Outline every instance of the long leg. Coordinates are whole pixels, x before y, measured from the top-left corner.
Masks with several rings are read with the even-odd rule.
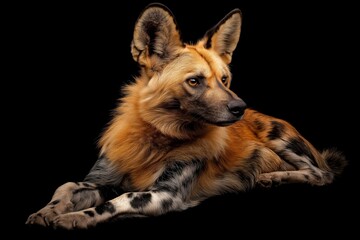
[[[95,206],[97,206],[106,200],[118,195],[116,186],[121,182],[121,175],[115,171],[106,158],[99,158],[99,159],[86,177],[84,182],[68,182],[57,188],[50,202],[44,207],[37,212],[30,215],[25,224],[36,224],[46,226],[51,225],[55,217],[61,214],[67,213]]]
[[[87,228],[116,217],[131,216],[146,216],[159,215],[169,211],[181,210],[198,204],[199,203],[190,199],[191,190],[203,166],[200,161],[192,161],[190,162],[174,162],[167,167],[152,188],[145,192],[131,192],[123,194],[98,206],[75,212],[59,215],[54,221],[54,227],[69,229],[78,228]]]

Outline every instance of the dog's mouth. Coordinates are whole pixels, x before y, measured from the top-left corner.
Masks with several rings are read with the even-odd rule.
[[[196,119],[196,121],[200,121],[205,123],[217,126],[224,127],[231,125],[238,121],[242,118],[242,116],[235,118],[235,117],[229,120],[221,120],[209,119],[197,113],[193,113],[191,114],[194,119]]]
[[[223,121],[211,123],[209,123],[214,125],[223,127],[231,125],[238,121],[239,120],[234,120],[230,121]]]

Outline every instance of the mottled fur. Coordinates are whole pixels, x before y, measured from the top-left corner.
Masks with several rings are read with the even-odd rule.
[[[233,10],[213,28],[206,32],[203,38],[195,44],[186,44],[182,42],[172,13],[165,6],[158,4],[151,4],[143,11],[136,23],[131,48],[134,60],[141,66],[141,72],[134,82],[125,88],[125,96],[116,110],[116,114],[104,133],[99,143],[101,148],[100,157],[83,181],[79,183],[69,182],[59,187],[55,192],[49,204],[29,217],[26,223],[70,229],[77,228],[87,228],[117,217],[128,216],[155,216],[171,211],[179,211],[195,206],[209,197],[227,192],[246,191],[257,185],[268,186],[286,183],[306,183],[318,186],[331,183],[336,175],[340,174],[346,163],[341,153],[333,150],[318,151],[287,122],[246,108],[246,104],[233,92],[229,89],[232,77],[228,66],[239,39],[241,26],[241,14],[239,9]]]

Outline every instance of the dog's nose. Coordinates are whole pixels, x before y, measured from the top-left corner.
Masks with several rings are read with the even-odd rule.
[[[237,117],[241,117],[243,114],[247,106],[245,102],[244,101],[240,99],[235,99],[237,100],[231,100],[228,104],[227,106],[229,110],[233,115]]]

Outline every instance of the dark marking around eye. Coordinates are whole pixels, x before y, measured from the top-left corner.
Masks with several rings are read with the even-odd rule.
[[[132,198],[133,197],[133,193],[128,193],[127,196],[128,198]]]
[[[284,124],[277,121],[271,121],[271,125],[272,129],[269,132],[267,137],[271,140],[274,140],[280,138],[283,132],[285,127]]]
[[[91,217],[95,217],[93,216],[95,215],[93,211],[89,210],[85,210],[87,211],[84,211],[84,215],[85,214]]]
[[[306,156],[314,166],[318,167],[318,165],[314,157],[309,148],[302,139],[298,138],[291,138],[286,148],[290,150],[299,156]]]
[[[146,206],[147,204],[151,202],[152,195],[150,194],[152,193],[140,193],[131,200],[130,205],[134,208],[142,208]]]
[[[110,202],[105,202],[105,203],[100,205],[95,208],[95,211],[100,215],[104,213],[104,212],[108,212],[112,214],[113,213],[115,212],[115,208],[113,204]]]

